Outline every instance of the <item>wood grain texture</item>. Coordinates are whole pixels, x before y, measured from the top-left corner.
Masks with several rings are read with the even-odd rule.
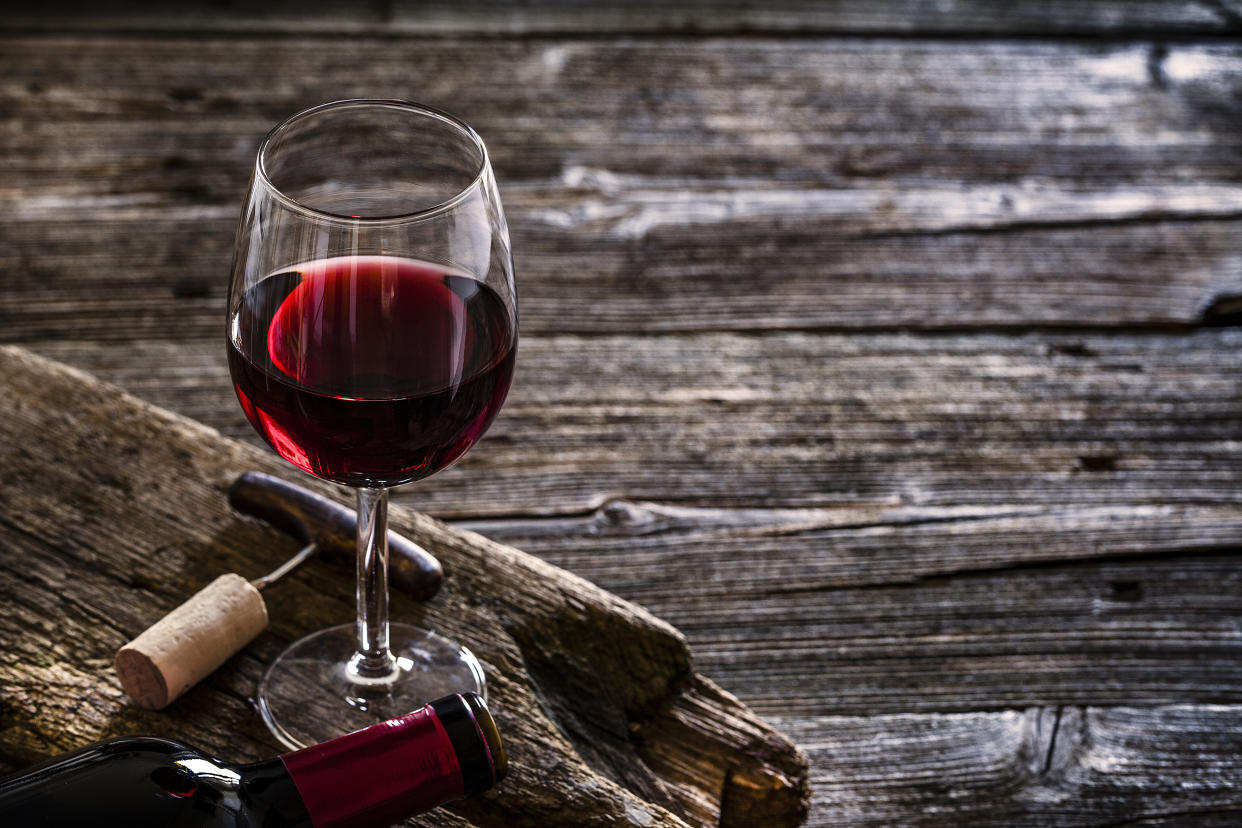
[[[288,555],[290,538],[229,511],[224,490],[243,469],[281,471],[279,461],[66,368],[13,348],[0,348],[0,588],[4,701],[0,760],[17,766],[107,736],[150,729],[241,761],[278,753],[247,700],[262,667],[294,637],[352,616],[353,582],[346,571],[314,561],[281,584],[279,595],[268,595],[270,628],[230,662],[159,715],[126,704],[110,664],[115,649],[219,572],[262,573]],[[625,820],[651,826],[742,825],[752,818],[775,825],[799,825],[806,817],[805,761],[793,745],[693,670],[684,641],[674,629],[638,608],[528,555],[397,508],[391,525],[437,555],[446,571],[446,587],[426,605],[393,594],[392,615],[429,626],[468,646],[484,664],[492,704],[508,746],[510,773],[499,793],[455,804],[451,810],[478,826],[613,826]],[[435,813],[416,824],[445,825]]]
[[[981,508],[1020,513],[1029,508],[1076,506],[1174,507],[1202,504],[1237,505],[1242,494],[1237,451],[1242,429],[1242,390],[1237,369],[1242,330],[1218,327],[1183,335],[1070,333],[955,335],[703,334],[635,337],[529,336],[521,342],[515,384],[504,410],[480,445],[453,468],[397,495],[441,517],[580,515],[580,524],[550,523],[546,536],[591,526],[613,499],[701,507],[842,509],[840,521],[866,520],[883,510]],[[38,348],[237,437],[256,440],[232,396],[221,340],[173,343],[137,342],[100,347],[90,342],[43,343]],[[810,512],[809,521],[834,521]]]
[[[488,438],[457,467],[396,495],[491,537],[517,545],[652,609],[684,630],[704,670],[765,713],[965,711],[1002,706],[1239,701],[1237,617],[1242,610],[1242,585],[1234,574],[1242,552],[1242,391],[1237,372],[1242,333],[1227,327],[1189,335],[859,336],[794,334],[619,337],[532,337],[523,342],[516,388]],[[43,350],[255,442],[232,397],[220,345],[209,342],[187,358],[186,347],[151,343],[108,349],[64,343]]]
[[[1230,825],[1242,821],[1239,671],[1242,535],[1242,134],[1242,8],[1233,0],[829,3],[452,3],[300,4],[152,12],[120,2],[69,18],[48,4],[0,22],[1,210],[0,340],[24,342],[232,435],[255,442],[231,395],[222,350],[224,284],[237,212],[258,140],[276,121],[313,102],[364,94],[409,97],[457,110],[486,137],[501,183],[517,256],[523,332],[515,390],[488,438],[458,466],[400,494],[399,500],[534,553],[655,611],[684,630],[699,668],[795,735],[812,757],[812,825]],[[710,792],[725,781],[684,756],[647,743],[641,760],[685,791]],[[694,690],[674,715],[656,714],[662,733],[712,729],[713,693]],[[50,709],[30,738],[47,740],[59,721],[107,722],[98,699],[87,710]],[[270,651],[238,658],[238,674],[204,692],[242,695]],[[27,600],[81,624],[91,610],[35,590]],[[690,816],[720,807],[711,794],[683,800]],[[82,676],[44,670],[61,688],[85,687]],[[744,746],[747,730],[715,737]],[[184,567],[185,552],[156,556]]]
[[[107,341],[216,336],[237,211],[259,138],[273,123],[304,106],[339,96],[415,97],[459,111],[488,139],[506,201],[517,258],[524,332],[535,333],[785,329],[870,330],[1093,325],[1189,326],[1221,302],[1242,295],[1242,193],[1237,101],[1242,87],[1242,48],[1233,43],[1172,45],[815,40],[458,41],[394,40],[375,50],[363,37],[324,49],[312,39],[8,37],[0,61],[10,81],[0,90],[0,145],[12,174],[1,190],[0,265],[14,275],[0,300],[0,320],[6,341],[35,342],[69,336]]]
[[[1242,772],[1242,707],[1215,705],[1172,705],[1152,708],[1062,707],[948,715],[827,716],[776,720],[806,747],[812,759],[816,812],[824,825],[879,826],[940,826],[947,824],[981,826],[1233,826],[1242,815],[1237,779]]]
[[[434,2],[412,1],[349,3],[338,0],[271,0],[261,3],[180,2],[176,11],[124,0],[89,3],[55,0],[26,8],[8,16],[7,26],[56,32],[69,28],[92,31],[244,32],[441,36],[486,35],[726,33],[960,35],[1158,35],[1226,35],[1242,30],[1242,11],[1233,0],[1172,3],[1165,0],[1023,0],[1001,4],[980,0],[934,3],[918,0],[878,3],[861,0],[783,0],[778,3],[753,4],[739,0],[698,0],[578,3],[573,0]]]

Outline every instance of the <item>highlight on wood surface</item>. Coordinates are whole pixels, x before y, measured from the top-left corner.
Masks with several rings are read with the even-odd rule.
[[[242,470],[287,472],[276,458],[138,400],[79,372],[13,347],[0,348],[0,483],[10,495],[4,516],[16,529],[20,549],[0,560],[0,590],[23,593],[23,607],[54,606],[46,615],[26,608],[5,623],[9,652],[20,666],[3,670],[7,693],[6,755],[25,764],[111,734],[152,731],[244,759],[276,752],[248,700],[261,670],[283,643],[330,620],[350,617],[351,581],[325,561],[313,561],[283,584],[279,604],[271,603],[269,631],[161,715],[129,706],[111,669],[111,652],[221,570],[260,574],[287,556],[290,540],[261,523],[240,517],[227,505],[226,489]],[[445,586],[425,605],[393,593],[393,616],[412,618],[468,644],[488,671],[490,704],[508,747],[511,771],[499,793],[460,803],[416,820],[425,826],[649,826],[794,826],[806,819],[809,796],[806,759],[794,744],[694,670],[683,636],[656,617],[564,571],[512,549],[404,509],[394,509],[391,526],[435,553],[445,568]],[[332,488],[315,482],[308,487],[330,493]]]

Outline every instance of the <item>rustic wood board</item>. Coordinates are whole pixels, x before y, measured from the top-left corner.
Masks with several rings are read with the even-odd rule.
[[[127,705],[110,663],[116,649],[222,571],[259,575],[289,555],[290,538],[229,511],[223,492],[241,471],[253,468],[291,474],[279,460],[19,348],[0,351],[0,574],[3,697],[0,760],[16,766],[108,736],[150,730],[242,761],[278,752],[247,700],[262,666],[296,635],[351,618],[352,580],[347,571],[316,562],[268,598],[273,623],[255,642],[162,714]],[[807,810],[806,761],[795,746],[710,682],[693,672],[685,640],[669,625],[580,579],[520,552],[398,508],[391,525],[434,552],[446,570],[446,588],[425,606],[394,595],[393,616],[432,627],[468,645],[484,664],[495,714],[507,744],[512,770],[498,793],[450,806],[456,817],[431,816],[414,821],[423,825],[568,826],[800,825]]]
[[[833,716],[774,720],[805,746],[812,760],[818,824],[858,826],[929,826],[958,825],[1041,828],[1079,826],[1188,826],[1230,828],[1242,819],[1238,782],[1242,769],[1242,708],[1235,705],[1173,705],[1154,707],[1064,707],[941,715]]]
[[[1242,612],[1242,587],[1235,576],[1242,533],[1241,387],[1237,375],[1242,331],[1225,327],[1187,335],[869,336],[771,334],[760,337],[530,338],[523,345],[519,381],[491,435],[461,465],[398,496],[572,570],[674,621],[688,635],[703,668],[769,715],[969,710],[1001,705],[1241,701],[1236,619]],[[78,344],[42,347],[139,392],[253,441],[232,397],[218,342],[196,349],[145,344],[103,350]]]
[[[700,520],[709,530],[717,509],[823,508],[823,513],[738,516],[737,523],[840,524],[877,521],[909,522],[901,507],[961,512],[966,517],[1064,507],[1233,506],[1242,502],[1237,441],[1240,435],[1242,329],[1231,327],[1180,334],[1033,333],[1026,335],[851,335],[816,333],[525,337],[520,345],[514,390],[479,451],[470,453],[458,466],[398,495],[439,516],[461,519],[512,516],[573,518],[547,524],[543,536],[580,535],[595,526],[611,501],[644,501],[709,509]],[[36,347],[237,437],[257,442],[231,391],[222,336],[199,342],[98,344],[69,341],[41,343]],[[635,543],[657,548],[671,539],[621,537],[616,551]],[[533,520],[526,535],[540,535]]]
[[[258,140],[279,119],[323,99],[366,95],[416,98],[451,108],[472,122],[489,143],[510,219],[526,333],[802,329],[858,330],[1000,328],[1034,325],[1192,326],[1242,293],[1242,193],[1236,103],[1242,91],[1242,46],[1232,42],[1189,44],[758,39],[632,40],[394,40],[377,49],[369,40],[237,37],[1,36],[0,147],[11,173],[1,189],[0,264],[12,277],[0,298],[0,318],[7,341],[35,342],[67,336],[103,341],[216,336],[237,213]]]
[[[812,758],[815,824],[927,824],[950,791],[963,824],[1092,825],[1110,812],[1135,818],[1200,813],[1229,825],[1242,769],[1238,617],[1242,615],[1242,510],[1237,329],[1215,329],[1187,336],[1078,334],[948,337],[714,336],[694,348],[683,401],[716,396],[739,434],[756,429],[800,388],[814,387],[824,405],[866,393],[867,409],[830,423],[839,440],[886,456],[885,465],[937,432],[936,454],[1012,462],[1016,483],[990,502],[971,503],[989,492],[963,475],[932,478],[916,464],[890,476],[883,497],[802,507],[742,500],[727,509],[714,496],[656,502],[609,498],[608,493],[637,485],[632,471],[584,458],[574,485],[599,497],[583,514],[546,515],[537,485],[487,488],[491,475],[532,461],[527,440],[549,441],[584,424],[572,401],[583,396],[648,412],[642,420],[598,418],[590,443],[624,453],[627,439],[684,416],[660,405],[674,387],[657,379],[686,337],[646,340],[651,349],[612,347],[624,373],[651,378],[644,388],[625,387],[606,372],[576,388],[556,386],[571,368],[566,355],[593,345],[574,337],[524,345],[527,371],[495,429],[505,434],[507,417],[541,416],[511,437],[489,436],[468,463],[405,493],[409,502],[432,502],[452,514],[478,514],[461,525],[530,549],[674,620],[690,638],[698,666],[795,734]],[[236,413],[216,341],[199,350],[149,344],[101,350],[71,343],[48,348],[158,399],[250,432]],[[986,709],[1110,705],[1181,703],[1141,741],[1131,727],[1125,761],[1111,764],[1083,747],[1065,760],[1090,770],[1053,780],[1027,764],[1048,745],[1035,741],[1039,719]],[[882,410],[910,427],[870,444],[867,436],[892,428],[867,413]],[[826,357],[805,362],[771,357],[818,343]],[[920,481],[942,501],[909,498],[908,481]],[[757,466],[762,456],[742,446],[735,461],[740,469]],[[1064,416],[1076,401],[1108,416]],[[816,364],[831,372],[822,387],[807,382]],[[533,480],[557,473],[552,464],[526,469]],[[811,490],[794,487],[773,495],[794,502]],[[968,428],[951,429],[946,396]],[[1208,761],[1200,728],[1216,741]],[[142,356],[155,364],[148,373],[134,369]],[[844,485],[868,465],[841,472]],[[673,430],[672,445],[694,432]]]
[[[223,282],[236,214],[258,137],[284,114],[334,96],[368,94],[418,97],[460,111],[482,129],[497,164],[519,261],[524,336],[514,394],[486,441],[459,466],[403,493],[401,499],[555,562],[659,613],[688,635],[698,667],[793,735],[812,757],[813,825],[1236,825],[1242,806],[1242,707],[1237,706],[1242,408],[1238,330],[1239,312],[1240,27],[1236,1],[1056,0],[921,2],[562,4],[421,3],[232,5],[227,14],[182,3],[176,16],[116,2],[70,18],[50,3],[5,17],[0,151],[3,155],[0,340],[19,341],[252,442],[231,394],[222,354]]]

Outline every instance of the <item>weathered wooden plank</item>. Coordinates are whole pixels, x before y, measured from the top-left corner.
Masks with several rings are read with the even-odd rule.
[[[1242,584],[1237,575],[1242,554],[1236,541],[1218,557],[1174,553],[1153,561],[1088,562],[1052,567],[1009,567],[997,572],[942,577],[903,587],[803,589],[792,574],[784,592],[749,599],[727,595],[712,572],[712,588],[688,588],[682,600],[660,599],[651,605],[681,610],[680,622],[703,668],[763,712],[820,715],[833,712],[959,711],[1056,704],[1160,704],[1187,701],[1240,703],[1242,642],[1236,622],[1242,610]],[[914,562],[925,549],[915,546],[905,550]],[[1232,521],[1235,539],[1239,535],[1237,514]],[[819,559],[831,556],[821,545]]]
[[[903,189],[919,180],[1017,182],[1029,176],[1028,200],[1058,177],[1084,191],[1117,182],[1227,182],[1238,148],[1233,125],[1241,48],[1237,43],[1173,44],[1160,50],[1147,43],[963,42],[810,39],[440,41],[401,37],[378,49],[366,38],[344,38],[330,50],[314,39],[6,36],[3,149],[13,153],[13,172],[44,175],[73,194],[164,193],[167,179],[194,176],[208,202],[234,205],[260,138],[277,120],[324,99],[372,94],[410,97],[454,108],[487,137],[503,184],[567,175],[570,188],[625,191],[646,175],[707,180],[768,179],[772,186],[794,188],[900,176]],[[225,193],[219,180],[201,173],[226,173],[233,186]]]
[[[848,695],[849,667],[861,665],[873,684],[877,674],[935,698],[929,679],[946,675],[967,685],[993,680],[1012,688],[1050,672],[1059,677],[1082,671],[1074,680],[1089,696],[1142,695],[1163,681],[1163,692],[1185,699],[1215,685],[1227,700],[1238,685],[1236,620],[1240,597],[1237,560],[1198,555],[1152,567],[1142,562],[1092,563],[1099,571],[1050,567],[1007,577],[1004,572],[914,583],[923,595],[913,601],[900,590],[838,590],[818,596],[823,603],[801,609],[804,620],[814,612],[821,625],[808,647],[832,652],[837,663],[789,663],[790,649],[765,648],[764,632],[752,638],[751,665],[767,661],[781,688],[765,700],[773,710],[808,713],[797,703],[806,689],[788,682],[784,669],[814,678],[817,715],[884,708],[876,693],[866,700]],[[981,824],[1027,819],[1024,824],[1090,824],[1117,799],[1136,814],[1155,815],[1230,808],[1237,775],[1235,737],[1236,709],[1180,708],[1189,712],[1163,722],[1149,717],[1114,734],[1106,714],[1104,729],[1070,743],[1065,775],[1021,773],[1041,752],[1027,748],[1032,725],[1007,713],[943,717],[892,716],[864,721],[835,716],[810,721],[819,784],[831,783],[820,799],[818,824],[839,824],[842,809],[871,807],[878,823],[924,812],[931,797]],[[267,566],[253,559],[269,532],[241,522],[235,539],[208,521],[199,540],[144,550],[116,535],[98,515],[148,496],[118,484],[116,464],[93,461],[74,468],[45,469],[40,478],[48,492],[74,488],[94,496],[62,529],[52,548],[37,539],[42,533],[7,535],[16,544],[8,553],[21,557],[21,589],[6,589],[7,607],[43,620],[10,631],[35,649],[9,652],[11,668],[33,669],[60,691],[84,694],[84,704],[45,705],[38,714],[9,720],[22,747],[6,758],[12,764],[67,746],[66,740],[137,728],[168,730],[164,719],[134,710],[115,718],[116,688],[101,692],[89,670],[106,670],[111,650],[141,618],[116,624],[112,614],[78,595],[66,573],[87,579],[109,575],[105,557],[120,552],[135,562],[130,583],[114,585],[116,590],[137,589],[159,606],[175,604],[180,594],[175,578],[208,579],[216,564],[201,552],[237,542],[240,566]],[[211,744],[212,732],[195,717],[228,714],[232,726],[244,722],[248,685],[281,642],[261,640],[235,667],[213,677],[199,695],[178,703],[190,715],[183,736]],[[339,572],[320,566],[310,569],[278,606],[318,607],[312,612],[348,612],[349,596]],[[761,626],[771,603],[749,600],[744,606],[722,607],[733,630],[741,613]],[[1182,532],[1203,542],[1196,529],[1213,524],[1211,513],[1182,514]],[[25,523],[46,513],[49,501],[23,508],[9,501],[9,516]],[[171,474],[198,473],[206,461],[188,454],[167,464]],[[1015,614],[1025,636],[1003,642],[993,627]],[[299,612],[274,621],[288,635],[306,619]],[[911,648],[907,653],[874,632],[898,618],[888,631]],[[163,517],[185,533],[183,501]],[[1091,671],[1096,658],[1115,659],[1120,653],[1128,663]],[[212,515],[210,492],[190,508],[197,515]],[[1074,698],[1046,682],[1042,688],[1052,698]],[[66,669],[63,661],[84,658],[85,672]],[[147,574],[154,559],[167,574],[157,578]],[[76,449],[92,457],[99,453],[88,440]],[[278,545],[260,553],[266,560],[283,554]],[[1059,756],[1043,735],[1043,756]],[[862,803],[848,797],[861,788],[869,793]],[[99,448],[111,458],[120,446],[105,444]],[[6,473],[22,475],[21,465],[5,464]],[[988,666],[1005,674],[998,680],[985,674]],[[252,751],[270,749],[259,735]],[[891,670],[889,663],[913,665],[904,672]],[[1045,713],[1036,734],[1052,727]],[[72,653],[60,644],[71,630]],[[1045,527],[1036,527],[1039,538],[1056,534]],[[406,524],[418,537],[427,525]],[[98,489],[80,485],[83,479],[98,481]],[[86,729],[65,731],[64,720]],[[983,750],[980,740],[1004,749]],[[1181,786],[1183,775],[1199,785]]]
[[[668,617],[686,632],[704,669],[765,712],[956,710],[1026,705],[1237,700],[1242,585],[1235,575],[1242,548],[1242,418],[1236,367],[1242,339],[1238,329],[1216,329],[1185,336],[830,336],[532,337],[522,344],[517,386],[492,434],[458,467],[403,491],[398,499],[465,519],[462,525],[528,550]],[[44,350],[254,440],[232,401],[219,343],[207,342],[194,349],[147,342],[105,350],[69,342]]]
[[[160,714],[127,705],[110,665],[116,648],[222,571],[263,572],[288,555],[289,538],[229,510],[223,491],[244,468],[282,470],[279,461],[73,371],[16,349],[0,348],[0,618],[3,718],[0,722],[0,762],[18,765],[118,732],[154,731],[241,759],[278,753],[247,700],[264,664],[295,636],[352,617],[352,580],[347,571],[314,560],[268,597],[272,625],[239,655]],[[563,571],[473,534],[456,531],[415,513],[395,509],[392,526],[437,554],[446,572],[445,589],[422,605],[396,593],[391,614],[432,627],[468,645],[485,665],[491,702],[508,744],[511,773],[498,794],[453,805],[458,818],[447,822],[435,814],[415,822],[422,825],[615,826],[625,819],[653,826],[744,825],[751,817],[775,825],[798,825],[805,816],[805,761],[792,745],[730,696],[693,672],[684,640],[667,624]]]
[[[830,716],[777,720],[805,746],[812,758],[815,825],[909,825],[1052,826],[1148,825],[1234,826],[1242,816],[1242,706],[1173,705],[1154,708],[1069,707],[952,715]]]
[[[26,7],[9,15],[8,28],[60,31],[69,28],[92,31],[223,32],[255,32],[443,36],[486,34],[491,35],[683,33],[773,33],[1042,35],[1209,35],[1235,33],[1242,27],[1242,11],[1229,0],[1184,3],[1165,0],[1029,0],[1000,4],[979,0],[958,0],[949,4],[907,0],[880,4],[863,0],[793,0],[757,5],[736,0],[698,2],[694,0],[580,3],[569,0],[511,3],[496,0],[348,3],[331,0],[270,0],[261,4],[231,4],[223,15],[218,4],[202,0],[179,3],[177,11],[124,0],[88,3],[53,0],[36,8]]]
[[[1074,703],[1154,704],[1188,700],[1237,701],[1239,636],[1236,620],[1242,610],[1242,506],[1132,507],[1010,507],[1006,509],[701,510],[615,502],[589,519],[472,521],[463,524],[526,548],[648,606],[679,625],[692,643],[699,663],[728,688],[771,715],[790,713],[967,710],[1004,706]]]
[[[660,233],[627,253],[599,240],[517,227],[522,326],[527,333],[750,330],[958,330],[995,327],[1120,325],[1161,327],[1194,325],[1215,308],[1241,295],[1242,254],[1236,244],[1242,221],[1153,222],[1110,228],[1028,228],[1009,233],[975,233],[871,239],[831,239],[832,228],[809,218],[805,224],[726,223],[684,239],[691,228]],[[206,223],[155,218],[130,222],[69,221],[53,224],[9,224],[0,230],[0,261],[13,278],[0,302],[0,335],[8,342],[32,343],[87,336],[102,343],[209,336],[222,330],[233,220]]]
[[[531,332],[820,328],[951,328],[1024,325],[1193,325],[1214,303],[1242,293],[1238,122],[1242,47],[1114,45],[892,41],[442,41],[397,39],[376,51],[362,38],[325,50],[318,41],[280,38],[170,39],[6,37],[0,147],[12,173],[0,186],[0,204],[9,219],[0,230],[0,265],[14,275],[0,305],[5,340],[33,342],[72,334],[107,340],[204,335],[217,329],[234,221],[255,147],[266,128],[297,108],[326,98],[365,94],[416,97],[447,105],[474,121],[491,145],[510,214],[523,298],[523,326]]]
[[[382,94],[425,99],[462,112],[490,140],[519,252],[524,334],[516,391],[491,436],[463,464],[401,496],[596,580],[686,626],[699,666],[794,730],[814,751],[815,824],[1232,824],[1239,820],[1238,707],[1178,706],[1149,711],[1076,705],[1237,702],[1242,412],[1237,330],[1135,334],[1140,326],[1187,328],[1241,294],[1237,124],[1242,55],[1236,44],[1186,45],[666,38],[671,30],[868,31],[1107,34],[1156,40],[1237,28],[1230,3],[959,3],[849,4],[727,9],[717,18],[685,5],[569,16],[554,4],[479,15],[423,5],[414,34],[400,4],[386,23],[333,19],[332,39],[288,35],[326,31],[315,9],[272,25],[241,11],[227,25],[279,29],[278,37],[149,38],[166,24],[146,20],[143,37],[7,37],[0,55],[0,153],[12,174],[0,181],[0,261],[9,277],[0,299],[0,340],[22,340],[252,441],[231,397],[221,355],[222,295],[235,215],[258,135],[291,110],[332,96]],[[84,737],[152,724],[108,717],[113,700],[90,684],[118,632],[65,586],[62,559],[19,537],[30,561],[8,607],[65,617],[95,661],[73,672],[50,624],[14,627],[37,645],[18,657],[82,702],[38,710],[31,729],[4,698],[0,721],[22,746],[9,765],[59,749],[71,721]],[[667,739],[644,745],[643,762],[682,785],[688,815],[711,815],[723,780],[668,750],[680,728],[711,722],[694,701],[658,722]],[[188,714],[245,718],[245,696],[276,644],[261,643],[208,685]],[[295,599],[350,613],[337,573],[312,570]],[[221,541],[205,536],[196,548],[156,548],[152,559],[208,578],[197,553]],[[1125,326],[1128,335],[1020,332],[1028,326]],[[572,28],[660,35],[617,42],[556,36]],[[141,579],[124,585],[171,607],[179,587]],[[29,25],[99,30],[136,24],[123,20]],[[70,563],[92,572],[95,552],[69,542]],[[105,462],[83,471],[114,499]],[[472,28],[526,39],[454,39]],[[341,31],[386,32],[384,39],[338,37]],[[425,823],[460,828],[465,819],[443,815]],[[828,332],[755,335],[766,327]],[[212,27],[192,12],[177,26]]]
[[[616,499],[714,508],[823,508],[810,522],[870,522],[880,510],[977,508],[1012,512],[1068,505],[1147,507],[1232,506],[1242,499],[1240,446],[1242,398],[1237,369],[1242,329],[1217,328],[1184,335],[1043,334],[923,336],[899,334],[864,336],[808,334],[526,337],[520,346],[514,390],[490,433],[458,466],[404,491],[401,497],[444,518],[589,513]],[[47,342],[40,349],[239,437],[255,440],[231,395],[221,339],[119,343]],[[587,530],[605,517],[588,515],[577,528],[558,524],[551,532]],[[801,517],[778,515],[771,520],[797,524]]]

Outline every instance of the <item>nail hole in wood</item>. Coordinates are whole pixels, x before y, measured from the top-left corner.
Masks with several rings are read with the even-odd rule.
[[[168,97],[177,102],[188,102],[198,100],[203,97],[203,92],[200,88],[184,86],[185,87],[173,87],[167,90]]]
[[[183,277],[174,281],[172,285],[172,293],[175,298],[203,298],[210,295],[210,285],[206,279],[199,277]]]
[[[1094,472],[1115,471],[1117,467],[1117,457],[1110,455],[1086,455],[1078,457],[1079,467],[1086,471]]]
[[[1085,344],[1077,341],[1071,342],[1062,342],[1049,344],[1047,351],[1050,356],[1055,355],[1061,355],[1077,357],[1089,357],[1095,355],[1095,351]]]

